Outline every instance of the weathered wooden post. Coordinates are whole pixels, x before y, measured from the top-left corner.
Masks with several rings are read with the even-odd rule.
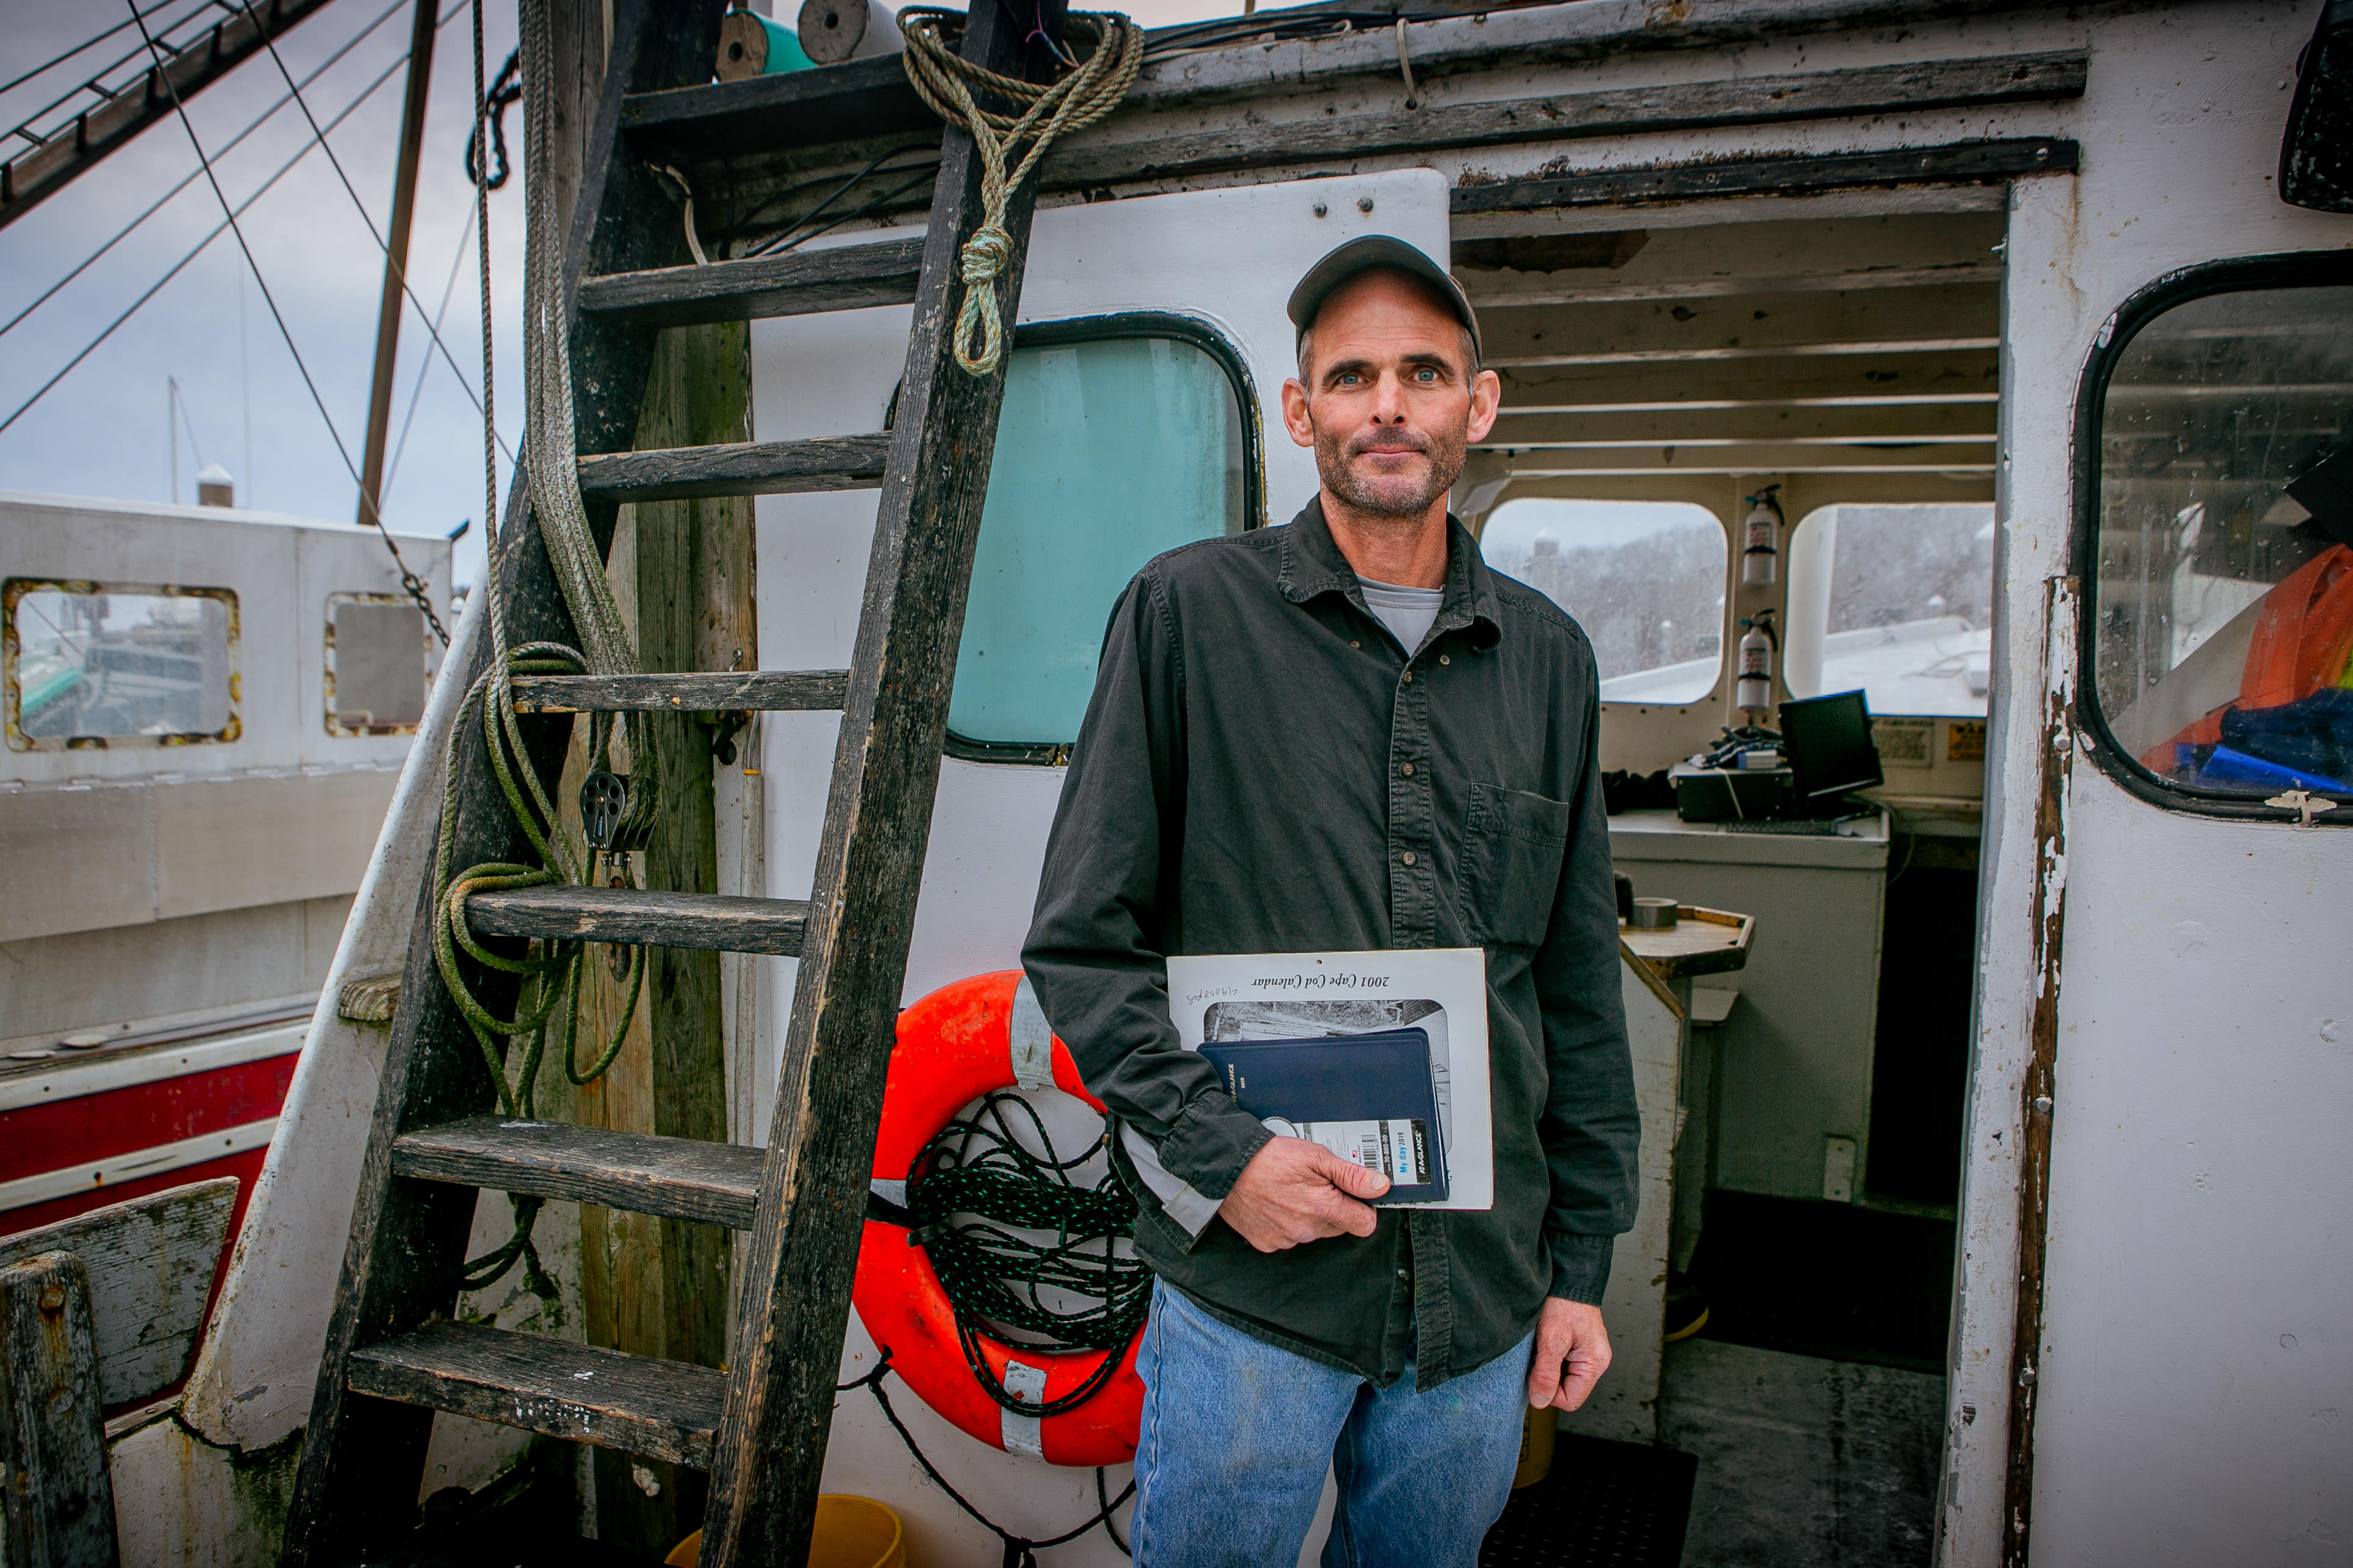
[[[0,1552],[11,1568],[113,1568],[118,1562],[115,1515],[104,1436],[90,1289],[84,1265],[72,1254],[50,1251],[0,1269],[0,1463],[5,1463],[5,1499],[0,1509]]]

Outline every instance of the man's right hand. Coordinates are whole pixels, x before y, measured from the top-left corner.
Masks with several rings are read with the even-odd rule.
[[[1257,1152],[1236,1181],[1218,1211],[1226,1223],[1260,1252],[1274,1252],[1339,1235],[1372,1236],[1377,1218],[1366,1201],[1380,1197],[1390,1188],[1388,1177],[1356,1164],[1308,1140],[1277,1135]]]

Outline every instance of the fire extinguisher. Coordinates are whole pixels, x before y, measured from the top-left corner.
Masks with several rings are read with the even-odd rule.
[[[1759,722],[1761,714],[1770,707],[1774,652],[1778,643],[1773,626],[1774,613],[1767,608],[1739,623],[1746,631],[1738,643],[1738,669],[1735,705],[1749,712],[1752,723]]]
[[[1752,505],[1744,523],[1742,581],[1746,587],[1773,585],[1777,578],[1778,542],[1780,525],[1785,521],[1776,492],[1781,488],[1778,483],[1766,485],[1757,493],[1743,498]]]

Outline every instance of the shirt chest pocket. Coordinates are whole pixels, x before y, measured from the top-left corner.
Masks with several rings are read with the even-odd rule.
[[[1541,943],[1547,931],[1573,816],[1570,805],[1534,794],[1485,784],[1472,784],[1465,826],[1462,883],[1466,935],[1476,945],[1535,945]]]

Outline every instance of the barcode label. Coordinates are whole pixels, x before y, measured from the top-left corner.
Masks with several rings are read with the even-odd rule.
[[[1307,1139],[1366,1169],[1380,1171],[1398,1185],[1426,1185],[1432,1182],[1426,1122],[1418,1118],[1317,1122],[1293,1122],[1269,1118],[1269,1126],[1279,1132]]]

